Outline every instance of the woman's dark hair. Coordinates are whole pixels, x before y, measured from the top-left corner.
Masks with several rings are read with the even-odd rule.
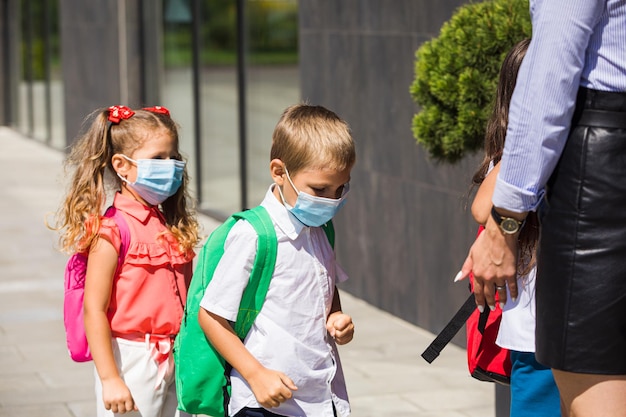
[[[487,123],[485,137],[485,156],[472,178],[472,188],[478,187],[486,177],[491,163],[497,164],[502,156],[507,131],[509,107],[517,79],[517,74],[531,40],[527,38],[514,45],[506,56],[501,66],[492,113]],[[530,212],[518,238],[520,251],[519,262],[519,275],[526,275],[535,264],[535,255],[539,232],[537,216],[535,212]]]
[[[480,185],[487,174],[488,168],[492,161],[495,166],[500,160],[502,155],[507,129],[509,108],[512,95],[515,88],[518,71],[528,48],[531,39],[526,38],[513,46],[506,56],[501,67],[492,112],[487,123],[485,137],[485,156],[481,164],[473,176],[473,184]]]

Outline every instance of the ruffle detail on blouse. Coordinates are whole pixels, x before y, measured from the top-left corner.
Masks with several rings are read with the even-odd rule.
[[[177,249],[178,243],[173,235],[166,233],[158,238],[156,242],[152,243],[140,242],[132,242],[128,250],[126,257],[126,262],[135,265],[150,265],[155,266],[169,264],[176,266],[185,264],[191,261],[195,255],[192,250],[184,254]]]
[[[188,263],[194,258],[195,254],[192,250],[185,253],[178,251],[178,242],[172,234],[167,232],[158,237],[155,242],[131,242],[126,254],[125,263],[141,266],[145,265],[152,266],[157,266],[170,264],[174,267]],[[100,232],[101,236],[110,241],[119,250],[121,240],[117,226],[111,219],[103,219]]]
[[[175,248],[165,246],[159,243],[132,242],[126,255],[126,263],[137,265],[145,265],[156,266],[170,264],[173,266],[182,265],[187,263],[194,257],[192,255],[181,253],[174,249]]]

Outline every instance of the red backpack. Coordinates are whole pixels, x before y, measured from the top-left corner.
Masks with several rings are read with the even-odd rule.
[[[496,309],[493,311],[486,307],[482,314],[478,309],[474,309],[466,322],[468,368],[472,377],[482,381],[495,382],[507,385],[510,383],[511,365],[509,350],[501,347],[496,344],[496,340],[502,316],[502,311],[498,304],[498,297],[496,293]],[[470,290],[473,291],[473,274],[470,274]],[[471,296],[473,299],[473,292]]]
[[[470,295],[454,316],[422,354],[423,358],[430,363],[436,358],[453,337],[457,334],[461,327],[465,324],[467,336],[467,350],[468,368],[472,377],[482,381],[495,382],[507,385],[510,383],[511,367],[510,354],[508,349],[502,348],[496,344],[496,340],[501,320],[502,312],[498,304],[498,297],[496,293],[496,309],[492,312],[488,307],[481,313],[476,307],[473,292],[474,276],[470,273]],[[481,226],[478,231],[477,236],[485,228]]]
[[[65,268],[64,321],[67,345],[70,356],[75,362],[84,362],[92,360],[85,332],[83,317],[83,309],[84,289],[88,257],[88,253],[75,253],[69,259]],[[124,261],[130,240],[130,233],[128,226],[121,213],[117,211],[114,207],[110,207],[103,216],[111,218],[116,222],[120,232],[121,244],[116,274],[118,274]]]

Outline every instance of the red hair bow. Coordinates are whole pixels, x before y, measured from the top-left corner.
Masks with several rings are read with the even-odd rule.
[[[170,117],[170,113],[168,109],[166,107],[160,106],[156,106],[152,107],[146,107],[142,109],[148,111],[155,113],[163,114],[167,116],[168,117]]]
[[[128,119],[135,114],[133,110],[126,106],[120,105],[109,106],[108,120],[113,123],[117,124],[123,119]]]

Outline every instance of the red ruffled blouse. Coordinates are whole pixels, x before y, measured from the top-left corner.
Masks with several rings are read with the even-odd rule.
[[[178,334],[183,315],[188,286],[192,276],[192,260],[195,255],[193,251],[185,253],[180,252],[175,238],[166,227],[163,215],[157,207],[147,207],[131,198],[117,192],[113,205],[122,212],[130,230],[130,243],[125,260],[118,277],[114,280],[108,313],[113,336],[139,340],[147,334],[169,336]],[[114,220],[109,218],[102,218],[99,236],[109,241],[119,252],[121,243],[119,230]]]

